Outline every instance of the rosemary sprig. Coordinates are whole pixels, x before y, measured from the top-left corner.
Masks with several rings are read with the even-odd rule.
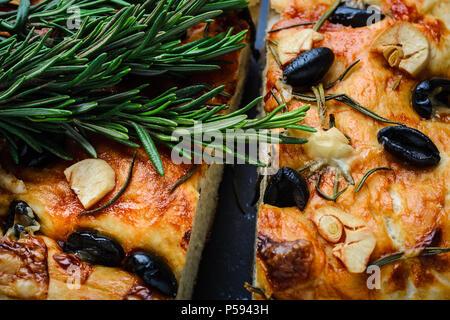
[[[337,171],[335,174],[335,179],[334,183],[333,194],[331,197],[325,194],[320,188],[321,183],[323,175],[323,171],[321,174],[320,172],[315,188],[319,195],[326,200],[336,202],[339,197],[349,188],[348,184],[344,189],[340,191],[338,190],[339,186],[339,175]]]
[[[354,191],[356,193],[360,191],[363,186],[365,182],[369,177],[370,176],[374,173],[380,170],[392,170],[391,168],[383,167],[378,167],[373,169],[372,169],[367,172],[363,177],[359,183]]]
[[[403,123],[390,120],[383,117],[377,114],[371,110],[363,106],[358,102],[346,94],[331,94],[325,96],[325,101],[336,100],[343,103],[357,111],[375,120],[386,123],[400,125],[404,125]],[[293,97],[303,101],[316,102],[317,98],[314,96],[310,96],[305,94],[293,92]]]
[[[240,132],[234,137],[238,141],[248,142],[264,139],[270,143],[303,143],[307,140],[283,136],[274,137],[262,130],[295,126],[304,119],[309,106],[278,115],[274,114],[258,119],[249,119],[242,113],[257,105],[262,98],[257,98],[247,106],[229,115],[219,113],[221,108],[211,107],[214,112],[207,112],[206,102],[224,90],[223,86],[216,88],[197,97],[193,97],[186,93],[186,89],[196,93],[197,85],[178,90],[174,88],[150,100],[139,95],[140,90],[133,90],[112,95],[102,94],[95,96],[95,103],[87,105],[80,97],[78,103],[67,107],[56,107],[47,109],[43,113],[39,108],[37,117],[34,108],[20,109],[16,114],[14,109],[10,109],[8,113],[0,117],[0,133],[9,141],[8,137],[17,137],[25,142],[38,152],[48,149],[59,157],[72,158],[64,150],[49,144],[44,139],[34,139],[35,134],[45,135],[57,133],[66,135],[80,144],[91,156],[96,157],[95,149],[89,142],[86,132],[91,132],[102,135],[125,145],[135,147],[139,146],[132,140],[140,140],[159,173],[164,175],[164,170],[156,145],[169,143],[172,149],[184,139],[171,134],[178,129],[185,131],[192,137],[196,134],[203,134],[214,131],[225,133],[228,129],[254,128],[256,133]],[[234,157],[244,156],[221,145],[215,145],[215,149],[224,151],[224,158],[228,153]],[[18,158],[17,146],[10,142],[9,144],[14,159]],[[182,152],[190,160],[194,154],[194,150]],[[55,118],[54,114],[63,113],[63,117]]]
[[[389,255],[379,259],[369,265],[374,265],[380,267],[401,260],[416,257],[423,256],[427,256],[440,254],[448,252],[450,252],[450,248],[428,247],[421,249],[414,249],[415,254],[409,254],[405,252],[400,252]]]
[[[316,98],[316,102],[318,110],[321,125],[323,126],[324,124],[324,119],[327,108],[324,90],[322,83],[321,83],[316,87],[312,86],[312,90]]]
[[[119,10],[128,7],[133,4],[143,4],[143,7],[150,10],[161,4],[157,1],[139,1],[133,0],[129,1],[117,0],[45,0],[36,5],[31,5],[29,1],[21,1],[20,5],[18,9],[0,13],[0,30],[6,31],[23,36],[33,28],[51,28],[58,32],[54,37],[59,39],[77,34],[77,27],[80,21],[76,19],[83,19],[87,17],[94,20],[113,15]],[[209,11],[220,10],[229,10],[238,9],[246,7],[248,3],[244,0],[214,0],[200,1],[183,0],[181,1],[167,1],[174,10],[193,16]],[[179,19],[183,20],[182,16],[171,18],[171,23],[175,24]],[[13,27],[14,23],[18,25],[16,28]],[[146,20],[143,15],[141,21]],[[68,24],[69,20],[73,26]],[[136,27],[136,31],[141,30]]]
[[[170,194],[174,192],[178,186],[179,186],[188,180],[195,172],[197,168],[197,165],[194,164],[187,173],[180,178],[171,188],[169,191]]]
[[[273,300],[273,298],[272,297],[267,295],[265,291],[261,288],[256,287],[251,285],[247,282],[245,282],[244,285],[245,289],[251,293],[260,295],[261,296],[267,300]]]
[[[153,75],[212,70],[219,68],[215,63],[218,57],[242,48],[245,31],[233,35],[232,30],[213,37],[206,37],[187,44],[181,44],[180,38],[187,29],[201,22],[207,22],[221,14],[221,10],[246,6],[245,0],[216,1],[188,0],[155,0],[129,6],[126,2],[117,1],[111,4],[123,7],[118,11],[97,13],[83,17],[80,29],[74,34],[61,38],[53,37],[53,29],[42,36],[36,33],[31,25],[35,16],[44,19],[68,17],[64,8],[75,1],[51,1],[28,8],[30,13],[23,29],[31,29],[22,41],[20,32],[0,42],[0,137],[6,139],[13,158],[17,162],[19,157],[15,139],[23,140],[38,153],[47,150],[64,159],[71,159],[70,155],[59,147],[40,137],[57,134],[64,134],[81,145],[93,157],[98,156],[89,141],[88,132],[99,134],[131,147],[139,147],[135,140],[140,140],[158,172],[163,176],[164,170],[156,145],[163,144],[178,150],[184,157],[191,158],[196,153],[178,149],[178,139],[171,134],[176,130],[183,129],[192,135],[196,130],[205,133],[215,130],[224,132],[229,129],[252,128],[257,130],[256,134],[243,133],[236,137],[241,141],[251,141],[263,137],[274,143],[305,143],[303,139],[281,136],[273,138],[261,130],[275,128],[300,126],[304,131],[312,128],[296,124],[304,119],[307,110],[296,111],[255,120],[247,120],[243,113],[259,103],[257,99],[239,111],[226,115],[219,112],[227,107],[206,105],[208,101],[218,95],[224,94],[224,87],[220,86],[206,91],[207,87],[201,84],[180,89],[173,88],[154,98],[148,98],[140,95],[143,85],[130,90],[113,94],[103,88],[119,84],[127,74]],[[217,149],[249,161],[247,156],[234,152],[222,145],[216,145]],[[19,13],[10,12],[0,17],[12,23]],[[81,0],[80,4],[87,10],[93,3]]]
[[[267,45],[271,53],[274,58],[274,59],[279,67],[280,68],[282,68],[282,64],[274,45],[273,42],[268,41],[270,42]]]
[[[135,151],[132,158],[130,165],[128,170],[127,177],[123,185],[118,192],[112,199],[102,206],[98,208],[80,213],[78,216],[82,216],[92,214],[102,210],[110,206],[124,193],[128,186],[131,180],[132,176],[133,169],[137,153],[137,151]]]
[[[268,33],[272,33],[284,30],[291,28],[297,27],[300,26],[314,25],[318,22],[302,22],[304,23],[299,23],[286,26],[275,29],[268,31]]]
[[[80,28],[74,36],[68,37],[56,44],[48,44],[52,30],[48,31],[42,38],[32,30],[28,34],[26,39],[21,41],[15,36],[0,43],[0,89],[7,89],[0,93],[0,101],[4,104],[19,97],[23,100],[34,94],[34,90],[27,90],[31,86],[45,86],[49,96],[60,92],[76,94],[116,85],[128,74],[147,75],[170,74],[216,70],[220,67],[215,63],[208,63],[226,54],[243,48],[245,44],[241,43],[245,36],[246,30],[233,35],[231,29],[226,33],[222,33],[210,38],[205,38],[183,45],[179,39],[184,31],[201,22],[220,15],[223,11],[217,10],[203,13],[196,16],[183,15],[183,11],[172,10],[170,5],[173,1],[159,0],[160,5],[147,13],[145,4],[124,8],[112,16],[91,21],[89,17],[84,19]],[[180,15],[183,19],[176,25],[171,20]],[[191,0],[200,5],[201,0]]]
[[[313,30],[317,32],[329,17],[332,15],[339,5],[341,1],[339,0],[335,0],[335,1],[332,5],[321,17],[316,23],[313,28]]]
[[[332,87],[344,79],[344,78],[353,67],[360,62],[359,58],[358,60],[354,61],[350,66],[346,68],[344,72],[335,80],[326,86],[325,89],[326,90],[330,89]]]
[[[392,87],[392,90],[395,91],[398,87],[399,86],[401,81],[403,77],[402,74],[394,83]]]
[[[403,123],[390,120],[383,117],[368,109],[363,106],[346,94],[342,94],[344,95],[339,95],[334,98],[334,99],[343,103],[361,113],[372,118],[381,122],[392,124],[400,125],[404,125]]]

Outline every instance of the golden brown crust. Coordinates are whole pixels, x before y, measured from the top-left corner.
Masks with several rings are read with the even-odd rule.
[[[296,208],[277,208],[263,204],[258,211],[258,233],[279,242],[305,239],[314,244],[315,256],[323,257],[322,261],[313,264],[308,282],[299,287],[280,290],[270,283],[260,258],[257,258],[256,284],[276,298],[285,299],[384,299],[388,298],[445,299],[450,298],[450,254],[445,254],[423,258],[413,258],[382,267],[381,290],[369,290],[366,283],[370,275],[366,273],[350,273],[340,259],[333,254],[334,245],[323,238],[312,221],[313,214],[318,208],[335,207],[363,220],[375,236],[376,245],[368,261],[372,262],[385,255],[411,248],[433,245],[441,247],[450,247],[448,211],[450,166],[448,162],[450,151],[450,132],[448,113],[444,113],[438,118],[431,120],[422,120],[411,107],[411,93],[417,83],[431,76],[450,78],[450,50],[448,46],[450,34],[443,19],[431,14],[432,8],[425,13],[421,2],[393,0],[378,2],[385,13],[390,10],[391,16],[369,27],[353,28],[326,22],[320,30],[324,38],[313,45],[317,47],[330,47],[335,55],[335,62],[323,81],[328,83],[335,79],[353,62],[359,59],[359,63],[345,78],[326,93],[346,93],[369,109],[388,119],[404,123],[425,133],[437,146],[441,153],[441,163],[435,168],[419,170],[401,163],[385,152],[377,140],[377,132],[387,125],[371,119],[336,101],[327,101],[328,112],[335,115],[337,128],[351,138],[350,145],[357,151],[349,166],[356,182],[360,181],[365,173],[374,167],[390,167],[394,171],[382,171],[370,177],[360,192],[354,193],[356,187],[352,186],[334,203],[321,198],[315,190],[317,174],[307,179],[311,195],[307,208],[302,212]],[[389,67],[382,57],[370,51],[371,44],[378,34],[399,20],[409,21],[424,34],[430,44],[431,56],[429,65],[417,79],[403,72]],[[308,21],[316,21],[334,1],[322,1],[292,0],[271,2],[281,12],[281,19],[273,25],[272,29]],[[303,146],[291,145],[281,145],[278,151],[280,156],[280,167],[287,166],[296,169],[301,168],[309,159]],[[265,110],[269,111],[278,106],[268,90],[277,91],[276,84],[283,72],[268,52],[265,94]],[[316,128],[321,125],[316,107],[314,102],[305,119],[305,124]],[[327,170],[323,178],[322,188],[327,195],[333,192],[333,170]],[[298,27],[268,34],[268,38],[277,41],[306,27]],[[290,110],[297,109],[307,103],[292,99],[288,104]],[[393,85],[401,77],[400,85],[393,91]]]
[[[41,299],[47,297],[49,282],[49,276],[47,262],[47,248],[44,242],[40,239],[32,237],[28,237],[15,241],[3,236],[0,240],[0,290],[4,295],[20,297],[24,299]]]

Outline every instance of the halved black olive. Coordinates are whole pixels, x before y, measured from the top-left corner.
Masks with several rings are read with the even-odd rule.
[[[283,72],[283,76],[288,84],[295,86],[311,86],[317,84],[329,70],[334,61],[334,54],[332,50],[326,47],[319,47],[302,53],[298,56],[290,63],[287,66]]]
[[[378,140],[383,146],[387,152],[400,159],[412,165],[419,167],[429,167],[437,165],[440,161],[440,152],[436,146],[428,137],[418,130],[404,126],[390,126],[379,131],[378,136]]]
[[[332,23],[337,24],[341,24],[345,26],[350,26],[353,28],[364,27],[368,25],[371,19],[373,19],[375,14],[380,18],[380,20],[384,19],[385,15],[380,12],[376,12],[375,10],[369,10],[350,7],[344,5],[340,5],[328,19]]]
[[[9,207],[9,212],[4,225],[3,232],[7,233],[9,229],[14,228],[14,235],[16,235],[19,230],[24,230],[29,227],[31,231],[37,231],[40,226],[34,213],[30,206],[26,202],[19,200],[14,200]],[[16,236],[17,239],[21,236]],[[23,232],[26,234],[27,232]]]
[[[264,203],[280,207],[288,207],[297,206],[302,211],[304,210],[309,199],[310,193],[305,179],[296,171],[287,167],[283,167],[271,178],[265,191],[264,198]]]
[[[96,265],[101,265],[111,267],[116,267],[120,266],[122,261],[124,258],[124,250],[117,242],[107,237],[98,235],[98,232],[82,231],[80,232],[76,231],[70,235],[64,244],[63,249],[65,253],[73,254],[85,262]]]
[[[414,88],[412,99],[412,104],[415,111],[422,117],[427,119],[431,118],[433,107],[445,107],[450,108],[450,80],[443,78],[432,78],[421,82]]]
[[[165,295],[172,297],[176,297],[178,286],[176,278],[170,268],[161,258],[154,254],[140,251],[132,254],[125,260],[125,269],[136,274],[149,286],[155,288]]]

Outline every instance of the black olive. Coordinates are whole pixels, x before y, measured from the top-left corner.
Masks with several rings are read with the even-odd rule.
[[[449,108],[450,92],[450,80],[443,78],[432,78],[421,82],[414,88],[412,99],[412,104],[415,111],[423,118],[430,119],[432,114],[433,107],[437,107],[440,106]]]
[[[20,225],[19,229],[22,229],[26,227],[35,226],[39,226],[36,220],[37,219],[33,211],[29,205],[25,202],[20,200],[14,200],[9,207],[9,212],[5,222],[5,225],[2,232],[6,233],[8,229],[17,226],[15,225]]]
[[[295,86],[311,86],[317,84],[329,70],[334,61],[334,54],[332,50],[326,47],[319,47],[302,53],[289,63],[283,72],[283,76],[288,84]]]
[[[170,268],[161,258],[154,254],[140,251],[132,254],[125,260],[125,269],[136,274],[149,286],[155,288],[165,295],[172,297],[176,297],[178,286],[176,278]]]
[[[72,233],[68,238],[64,244],[63,249],[65,253],[73,254],[85,262],[96,265],[101,265],[111,267],[119,267],[124,257],[124,250],[117,242],[107,237],[98,235],[98,232],[83,231],[79,232],[77,231]]]
[[[283,167],[271,178],[265,191],[264,198],[264,203],[280,207],[291,207],[296,205],[302,212],[304,210],[309,199],[310,193],[305,179],[296,171],[287,167]]]
[[[378,136],[378,140],[383,146],[387,152],[400,159],[408,163],[417,167],[428,167],[437,165],[440,161],[440,154],[438,149],[434,143],[425,135],[420,131],[404,126],[390,126],[379,131]]]
[[[349,7],[344,5],[340,5],[328,19],[332,23],[337,24],[341,24],[345,26],[350,26],[354,28],[363,27],[367,26],[372,19],[380,17],[380,21],[385,18],[385,15],[378,11],[372,10],[368,10],[356,8]],[[373,15],[377,15],[376,17]]]
[[[18,153],[19,155],[19,164],[28,167],[34,167],[41,168],[46,166],[57,158],[51,153],[45,150],[41,153],[38,152],[31,148],[25,143],[21,142],[18,147],[19,147]]]

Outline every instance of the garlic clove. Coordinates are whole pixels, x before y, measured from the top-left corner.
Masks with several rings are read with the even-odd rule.
[[[281,63],[285,64],[289,62],[295,58],[300,52],[305,51],[311,50],[314,42],[319,41],[323,39],[323,35],[317,32],[312,29],[304,29],[298,32],[294,32],[280,39],[278,45],[278,53]]]
[[[424,35],[411,23],[407,22],[398,22],[389,28],[383,31],[374,41],[371,46],[371,51],[383,54],[390,67],[398,68],[408,73],[413,76],[417,76],[428,64],[430,55],[430,49],[428,41]]]
[[[108,193],[114,189],[115,185],[115,172],[106,161],[99,159],[86,159],[76,163],[65,170],[64,173],[71,188],[77,195],[84,208],[87,209],[91,207],[101,199]]]

